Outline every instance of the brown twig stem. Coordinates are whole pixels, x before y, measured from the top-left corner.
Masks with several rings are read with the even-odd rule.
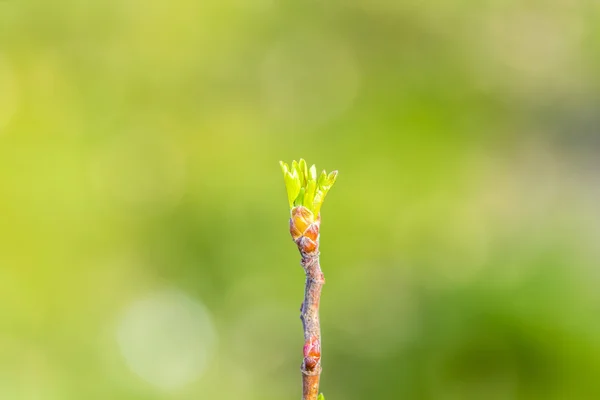
[[[287,163],[280,162],[286,185],[290,210],[290,233],[302,256],[301,264],[305,270],[306,278],[304,300],[301,307],[301,319],[303,324],[304,334],[303,361],[301,367],[303,382],[303,400],[319,400],[319,385],[321,370],[321,337],[319,315],[319,309],[322,287],[325,282],[319,263],[319,253],[320,225],[321,221],[320,210],[326,195],[336,181],[338,172],[333,170],[329,175],[323,170],[319,176],[315,165],[308,167],[304,159],[299,162],[293,161],[291,168]]]
[[[319,315],[319,309],[322,286],[325,282],[323,274],[320,268],[318,249],[311,253],[304,253],[301,249],[302,259],[301,264],[306,272],[306,279],[304,300],[301,309],[301,319],[303,324],[304,334],[303,360],[301,368],[303,383],[303,400],[317,400],[319,392],[319,384],[321,369],[321,337]]]

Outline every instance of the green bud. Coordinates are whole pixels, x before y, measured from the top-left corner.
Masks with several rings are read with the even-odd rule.
[[[301,158],[299,162],[293,161],[291,167],[282,161],[280,163],[286,187],[290,209],[298,206],[302,206],[308,209],[317,217],[327,194],[337,178],[338,171],[334,171],[329,174],[324,170],[318,176],[315,164],[308,168],[305,160]]]

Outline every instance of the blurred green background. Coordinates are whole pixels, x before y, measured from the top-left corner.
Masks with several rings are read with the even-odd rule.
[[[0,8],[0,400],[75,400],[300,399],[301,326],[298,311],[305,281],[297,250],[289,237],[287,200],[278,161],[304,158],[321,168],[341,173],[324,206],[321,241],[322,263],[327,281],[322,301],[323,359],[322,389],[328,400],[373,399],[600,399],[600,38],[600,4],[593,1],[557,0],[527,2],[514,0],[405,2],[389,0],[302,1],[248,0],[178,0],[36,1],[2,0]]]

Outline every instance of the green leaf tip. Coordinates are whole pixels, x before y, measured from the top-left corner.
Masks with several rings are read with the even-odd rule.
[[[290,210],[298,206],[302,206],[310,210],[317,217],[327,194],[337,179],[338,171],[334,171],[328,174],[324,169],[319,176],[315,164],[309,167],[305,160],[301,158],[299,161],[293,161],[291,167],[286,163],[280,160],[280,164],[284,178]]]
[[[325,398],[323,394],[322,393],[320,394],[319,395],[317,400],[325,400]]]

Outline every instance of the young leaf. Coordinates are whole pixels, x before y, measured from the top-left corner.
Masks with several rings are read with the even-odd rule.
[[[309,179],[316,182],[317,180],[317,172],[316,167],[314,164],[310,167],[309,172]]]
[[[316,185],[316,181],[314,180],[309,180],[304,197],[303,203],[305,207],[309,208],[312,212],[314,210],[314,206],[313,204],[315,197]]]
[[[322,186],[326,182],[327,178],[327,174],[325,170],[323,170],[320,175],[318,179],[318,186]]]
[[[289,165],[281,161],[280,162],[281,169],[284,176],[288,197],[288,201],[291,209],[298,206],[305,206],[313,215],[318,216],[325,197],[337,178],[337,171],[333,171],[328,175],[324,169],[319,176],[315,164],[309,167],[304,159],[300,159],[300,161],[294,161]]]
[[[304,188],[307,184],[308,174],[307,165],[305,160],[301,158],[298,165],[299,170],[301,177],[301,184]]]
[[[285,163],[282,161],[280,161],[280,165],[283,173],[284,175],[284,177],[289,170],[289,167],[287,163]]]
[[[299,192],[294,202],[294,206],[302,206],[303,204],[305,194],[305,190],[307,190],[303,187],[301,188],[300,188]]]
[[[337,178],[338,173],[337,169],[336,171],[333,171],[328,175],[327,180],[328,181],[330,186],[332,186],[335,182]]]

